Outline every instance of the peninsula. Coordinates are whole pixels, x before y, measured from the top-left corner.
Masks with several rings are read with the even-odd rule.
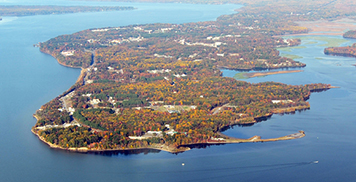
[[[38,121],[31,131],[51,147],[82,152],[95,151],[129,150],[146,148],[164,150],[174,153],[184,151],[197,144],[212,144],[275,141],[300,138],[304,136],[304,132],[273,139],[262,139],[257,136],[247,139],[232,139],[218,132],[231,125],[249,125],[269,117],[275,113],[284,113],[311,108],[307,100],[312,92],[333,88],[328,84],[309,84],[296,86],[273,82],[268,82],[253,84],[222,76],[221,68],[244,70],[252,70],[305,67],[305,64],[289,58],[281,57],[275,48],[300,45],[301,39],[284,39],[279,35],[303,33],[307,33],[309,29],[296,25],[295,20],[314,20],[322,17],[327,18],[322,8],[317,8],[311,13],[306,12],[311,8],[322,6],[316,3],[300,10],[299,5],[287,2],[277,3],[286,9],[247,5],[237,14],[221,16],[214,21],[180,24],[153,24],[98,28],[86,30],[69,35],[59,36],[39,44],[40,50],[55,57],[59,63],[65,66],[81,68],[82,72],[76,83],[65,92],[44,105],[34,115]],[[298,16],[289,12],[294,8],[298,11]]]
[[[356,44],[355,42],[352,46],[338,47],[329,47],[324,49],[324,53],[328,55],[342,56],[351,57],[356,57]],[[356,31],[354,30],[350,30],[343,34],[344,39],[345,38],[349,38],[354,39],[356,38]]]

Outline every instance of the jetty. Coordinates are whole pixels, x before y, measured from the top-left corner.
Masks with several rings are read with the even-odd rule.
[[[227,139],[219,138],[215,139],[215,138],[210,139],[207,143],[208,144],[222,144],[227,143],[225,144],[232,143],[239,143],[258,142],[267,142],[276,141],[289,140],[301,138],[305,136],[305,132],[301,130],[297,133],[292,134],[276,138],[264,139],[261,138],[261,136],[254,136],[248,139],[241,139],[229,137]],[[223,137],[227,137],[226,135],[222,135]]]

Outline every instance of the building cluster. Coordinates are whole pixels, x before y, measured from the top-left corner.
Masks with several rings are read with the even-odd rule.
[[[272,100],[272,103],[275,104],[283,103],[288,104],[289,103],[293,103],[293,101],[291,100]]]
[[[147,131],[144,135],[140,136],[129,136],[130,139],[137,140],[141,140],[148,139],[154,137],[162,138],[163,136],[163,131]],[[165,127],[169,130],[164,131],[165,134],[173,136],[175,134],[179,132],[177,132],[173,129],[169,126],[171,125],[166,124]]]
[[[83,127],[82,126],[80,123],[76,122],[71,122],[73,123],[65,123],[61,125],[47,125],[39,127],[36,127],[37,130],[45,130],[53,128],[65,128],[73,126]]]
[[[169,69],[162,69],[160,70],[147,70],[148,73],[156,74],[161,73],[168,73],[172,71]]]

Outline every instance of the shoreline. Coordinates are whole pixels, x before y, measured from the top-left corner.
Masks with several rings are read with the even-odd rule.
[[[31,129],[31,132],[39,138],[43,143],[47,144],[50,148],[68,151],[72,152],[85,153],[113,152],[122,152],[144,150],[155,150],[168,152],[174,154],[185,152],[198,147],[202,145],[216,145],[227,144],[246,143],[269,142],[289,140],[302,138],[305,136],[305,132],[302,130],[297,133],[292,134],[275,138],[262,139],[261,136],[257,136],[257,135],[247,139],[235,138],[221,133],[221,131],[224,131],[235,125],[247,126],[252,125],[256,123],[264,121],[271,117],[274,114],[284,114],[293,113],[299,111],[310,109],[310,105],[305,106],[301,106],[282,108],[276,109],[269,113],[263,116],[257,117],[252,117],[244,118],[240,120],[236,121],[231,121],[230,125],[220,129],[217,133],[221,136],[227,138],[223,140],[214,140],[210,139],[206,142],[202,142],[179,145],[178,147],[173,147],[168,145],[162,144],[155,144],[150,146],[138,148],[132,148],[110,149],[92,149],[85,147],[77,147],[79,148],[71,147],[67,148],[51,143],[47,141],[41,136],[36,132],[34,128]],[[249,118],[254,120],[250,122],[240,123],[239,122],[244,119],[248,119]],[[34,114],[33,117],[37,120],[39,119],[38,116]]]
[[[261,77],[270,75],[281,74],[292,73],[303,72],[303,70],[289,70],[287,71],[276,71],[260,72],[248,73],[244,73],[243,76],[245,76],[249,78],[257,77]]]
[[[201,143],[194,143],[186,144],[175,147],[163,144],[156,144],[145,147],[135,148],[106,149],[91,149],[86,147],[82,147],[74,148],[76,147],[65,148],[47,141],[43,137],[38,134],[34,128],[30,131],[34,134],[43,142],[50,146],[50,148],[65,150],[75,152],[85,153],[92,152],[129,151],[133,150],[152,149],[161,151],[165,151],[171,153],[178,153],[190,150],[196,145],[215,145],[219,144],[240,143],[259,142],[278,141],[296,139],[304,137],[305,135],[304,131],[299,131],[299,133],[289,135],[276,138],[262,139],[261,136],[254,136],[248,139],[238,139],[227,136],[225,136],[227,139],[220,140],[220,139],[215,140],[209,139],[205,142]],[[305,106],[300,106],[284,108],[279,108],[274,110],[270,113],[265,116],[262,116],[253,118],[252,117],[253,121],[248,121],[245,123],[238,123],[241,121],[232,121],[228,127],[235,125],[252,125],[256,123],[269,118],[274,114],[294,113],[295,111],[309,109],[310,105],[309,104]],[[269,68],[257,68],[235,69],[223,66],[218,66],[219,69],[225,69],[245,71],[260,70],[268,70],[288,68],[301,68],[306,66],[306,63],[298,66],[285,66]],[[77,84],[83,81],[87,72],[87,68],[70,66],[60,62],[55,56],[46,51],[39,50],[47,55],[48,54],[55,58],[60,65],[71,68],[81,68],[81,72],[76,82],[70,89]],[[254,73],[249,77],[263,76],[277,74],[287,73],[302,72],[302,70],[292,70],[288,71],[272,71],[264,73]],[[38,120],[39,117],[33,116]],[[306,34],[310,35],[309,33]]]
[[[170,153],[177,153],[184,152],[190,150],[192,149],[190,148],[178,149],[182,147],[174,148],[166,145],[158,144],[154,146],[148,147],[120,149],[90,149],[86,147],[81,147],[77,148],[73,147],[65,148],[55,144],[53,144],[47,141],[41,136],[36,133],[34,129],[31,129],[31,132],[38,137],[41,141],[49,146],[51,147],[49,148],[64,150],[68,151],[81,153],[96,152],[108,152],[113,151],[111,152],[118,151],[123,151],[138,150],[151,149],[169,152]]]
[[[86,147],[81,147],[77,148],[73,147],[65,148],[47,141],[41,136],[32,128],[31,132],[38,137],[41,141],[51,147],[49,148],[64,150],[72,152],[85,153],[113,152],[121,152],[139,150],[152,150],[165,151],[170,153],[175,154],[191,150],[193,148],[197,148],[194,146],[203,145],[218,145],[222,144],[245,143],[267,142],[274,141],[279,141],[296,139],[304,137],[305,135],[304,131],[300,131],[298,137],[289,137],[290,135],[280,137],[277,138],[263,139],[259,136],[255,136],[248,139],[239,139],[227,136],[228,137],[224,141],[220,140],[215,141],[210,139],[204,143],[194,143],[181,145],[177,147],[174,147],[162,144],[157,144],[146,147],[136,148],[112,149],[90,149]],[[238,123],[240,121],[231,121],[231,123],[228,127],[235,125],[252,125],[267,119],[274,114],[294,113],[295,111],[309,109],[310,105],[302,107],[298,106],[296,107],[280,108],[279,112],[275,110],[269,113],[264,116],[256,117],[252,117],[253,121],[249,122],[242,123]],[[62,63],[56,58],[51,54],[47,52],[41,51],[46,54],[50,55],[56,59],[59,64],[66,67],[78,69],[80,68],[81,72],[74,85],[66,91],[63,93],[65,93],[73,89],[72,87],[82,82],[87,72],[87,68],[69,66]],[[307,66],[305,65],[294,67],[286,67],[274,68],[258,69],[254,68],[250,69],[246,69],[243,71],[260,70],[278,69],[289,68],[299,68]],[[300,72],[303,70],[291,70],[291,72]],[[220,69],[232,69],[225,67],[220,67]],[[290,72],[288,71],[271,71],[274,72]],[[37,114],[32,115],[38,120]],[[291,134],[292,135],[296,134]]]
[[[297,66],[288,66],[274,67],[262,68],[258,67],[257,69],[257,67],[253,68],[233,68],[226,66],[218,66],[217,68],[221,70],[221,69],[230,70],[238,71],[242,72],[259,71],[271,70],[284,69],[291,69],[302,68],[306,67],[306,64],[302,63],[301,64],[303,65]]]
[[[194,146],[203,145],[218,145],[223,144],[246,143],[269,142],[276,141],[280,141],[296,139],[302,138],[306,136],[304,131],[301,130],[297,133],[292,134],[276,138],[262,139],[261,136],[254,136],[248,139],[240,139],[227,136],[229,139],[219,140],[213,140],[209,139],[207,142],[201,143],[194,143],[181,145],[176,148],[162,144],[153,145],[149,147],[120,149],[90,149],[86,147],[82,147],[76,148],[72,147],[68,148],[65,148],[55,144],[53,144],[47,141],[41,136],[39,136],[32,128],[31,132],[39,138],[43,143],[47,144],[50,148],[64,150],[74,152],[83,153],[87,153],[110,152],[114,152],[139,150],[143,150],[147,149],[150,150],[154,150],[165,151],[170,153],[175,154],[191,150],[192,149],[197,147]]]
[[[58,59],[53,55],[49,52],[47,51],[41,50],[41,48],[39,45],[40,48],[39,49],[41,53],[42,51],[42,53],[52,56],[55,60],[56,58],[57,63],[59,63],[61,65],[65,67],[77,69],[84,69],[82,67],[78,66],[73,66],[67,65],[63,63],[60,62],[59,59]],[[41,43],[39,43],[40,46]]]

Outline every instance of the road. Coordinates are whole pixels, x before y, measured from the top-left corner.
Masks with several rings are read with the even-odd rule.
[[[90,73],[96,65],[96,62],[95,51],[84,49],[85,52],[90,52],[92,55],[92,64],[87,68],[86,68],[85,72],[85,76],[83,80],[83,85],[85,85],[87,81],[89,76],[90,76]]]

